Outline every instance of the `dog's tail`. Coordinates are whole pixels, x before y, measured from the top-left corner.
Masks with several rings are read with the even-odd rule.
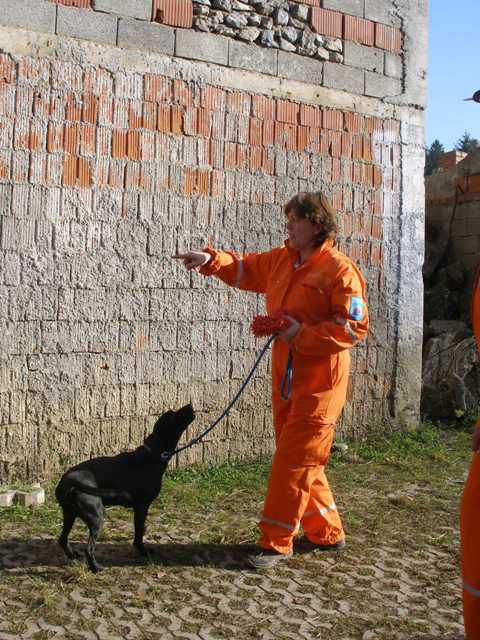
[[[86,494],[95,496],[103,498],[109,500],[114,500],[119,498],[120,496],[119,492],[113,489],[95,487],[90,485],[85,484],[78,480],[69,477],[66,484],[70,490],[75,489]]]

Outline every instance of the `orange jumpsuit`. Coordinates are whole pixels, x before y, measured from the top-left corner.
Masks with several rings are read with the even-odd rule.
[[[282,311],[296,319],[301,327],[290,343],[280,339],[274,340],[272,354],[272,403],[276,441],[276,448],[269,477],[267,493],[260,525],[261,532],[260,547],[286,553],[291,551],[294,537],[302,526],[308,539],[319,544],[333,544],[345,537],[342,524],[324,472],[334,435],[335,423],[345,403],[350,363],[349,349],[366,335],[368,318],[365,296],[365,282],[357,267],[328,240],[300,265],[299,254],[287,245],[263,253],[241,256],[231,253],[208,250],[213,257],[201,271],[204,275],[215,275],[228,284],[245,290],[266,294],[266,305],[269,316]],[[288,400],[283,400],[279,390],[291,349],[293,360],[292,394]]]
[[[469,640],[480,640],[480,451],[476,451],[473,455],[468,477],[464,489],[461,505],[461,562],[463,585],[463,609],[466,635]],[[474,283],[472,303],[472,321],[478,349],[480,349],[480,269]],[[480,428],[480,417],[477,421],[476,428]]]

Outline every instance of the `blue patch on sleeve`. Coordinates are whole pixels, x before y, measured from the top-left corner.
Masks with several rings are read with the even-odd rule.
[[[365,310],[365,304],[361,297],[352,296],[350,301],[349,316],[352,320],[359,321],[363,319]]]

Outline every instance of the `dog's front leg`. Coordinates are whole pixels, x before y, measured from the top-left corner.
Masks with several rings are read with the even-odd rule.
[[[150,504],[140,503],[134,507],[134,545],[140,554],[145,557],[149,557],[150,555],[144,544],[143,540],[145,533],[145,522]]]

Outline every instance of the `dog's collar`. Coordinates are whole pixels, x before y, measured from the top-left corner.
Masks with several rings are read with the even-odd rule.
[[[160,456],[160,457],[162,461],[166,461],[168,462],[173,455],[173,453],[168,451],[163,451]],[[146,449],[146,450],[152,458],[153,457],[153,453],[151,447],[144,442],[142,446],[142,447]]]

